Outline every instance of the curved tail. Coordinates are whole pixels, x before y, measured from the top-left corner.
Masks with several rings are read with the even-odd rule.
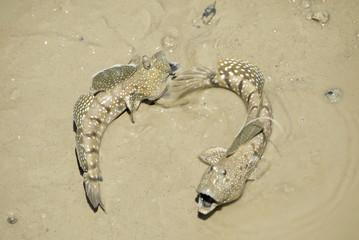
[[[105,208],[101,198],[100,191],[100,179],[93,179],[90,177],[88,172],[84,172],[83,176],[84,178],[84,185],[86,192],[88,198],[90,202],[94,209],[96,209],[100,204],[100,206],[105,212]]]

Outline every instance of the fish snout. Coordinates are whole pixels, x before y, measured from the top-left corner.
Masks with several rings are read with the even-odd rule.
[[[204,215],[206,215],[213,211],[219,204],[218,203],[217,199],[214,197],[212,195],[209,190],[204,190],[206,191],[198,191],[197,199],[198,201],[198,212]]]

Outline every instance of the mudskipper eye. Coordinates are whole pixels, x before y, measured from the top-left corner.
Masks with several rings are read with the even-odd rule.
[[[228,172],[224,169],[223,170],[222,168],[221,173],[224,177],[227,173]]]
[[[142,57],[142,62],[145,69],[150,69],[152,67],[152,63],[149,57],[145,55],[145,56]]]
[[[150,61],[148,62],[144,62],[144,65],[145,69],[150,69],[152,67],[152,63]]]
[[[214,165],[213,164],[210,168],[210,171],[216,171],[217,169],[218,168]]]

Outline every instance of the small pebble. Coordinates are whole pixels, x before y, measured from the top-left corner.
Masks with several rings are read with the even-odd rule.
[[[314,13],[311,18],[313,20],[319,22],[323,24],[327,23],[329,19],[329,14],[325,11],[318,11]]]
[[[7,221],[9,224],[13,224],[17,223],[17,219],[16,215],[12,212],[11,212],[9,218],[8,216]]]
[[[335,103],[339,102],[342,98],[343,94],[341,89],[335,88],[331,89],[330,89],[326,91],[324,95],[326,100],[331,103]]]
[[[216,6],[215,8],[216,0],[215,2],[207,7],[204,12],[201,19],[202,19],[203,24],[207,24],[206,25],[210,24],[210,23],[212,19],[216,13]]]

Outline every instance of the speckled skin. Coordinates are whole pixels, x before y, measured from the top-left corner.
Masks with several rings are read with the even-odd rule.
[[[99,204],[104,210],[104,205],[101,199],[99,181],[103,181],[99,167],[99,152],[102,136],[105,130],[110,123],[128,108],[131,113],[131,117],[133,122],[133,114],[137,109],[141,101],[146,99],[151,100],[155,100],[162,96],[166,89],[168,84],[167,77],[173,73],[177,66],[168,63],[163,52],[159,52],[150,57],[144,56],[141,63],[137,65],[118,65],[100,72],[95,75],[93,79],[92,89],[98,92],[91,92],[81,96],[77,101],[74,107],[74,117],[76,137],[76,150],[79,163],[84,172],[83,176],[85,189],[89,200],[95,209]]]
[[[263,131],[239,146],[236,152],[230,155],[228,154],[226,149],[219,147],[211,148],[203,152],[199,157],[201,160],[210,165],[203,175],[197,189],[198,194],[199,212],[206,215],[214,210],[217,206],[237,200],[243,192],[247,180],[251,180],[255,178],[254,174],[258,163],[263,154],[268,139],[271,133],[271,120],[272,116],[270,102],[263,92],[264,78],[258,67],[238,58],[223,58],[218,61],[217,69],[206,67],[197,67],[179,76],[175,79],[174,88],[183,89],[187,92],[198,88],[219,87],[231,90],[240,96],[247,106],[247,118],[246,123],[250,123],[253,120],[259,118],[263,125]]]

